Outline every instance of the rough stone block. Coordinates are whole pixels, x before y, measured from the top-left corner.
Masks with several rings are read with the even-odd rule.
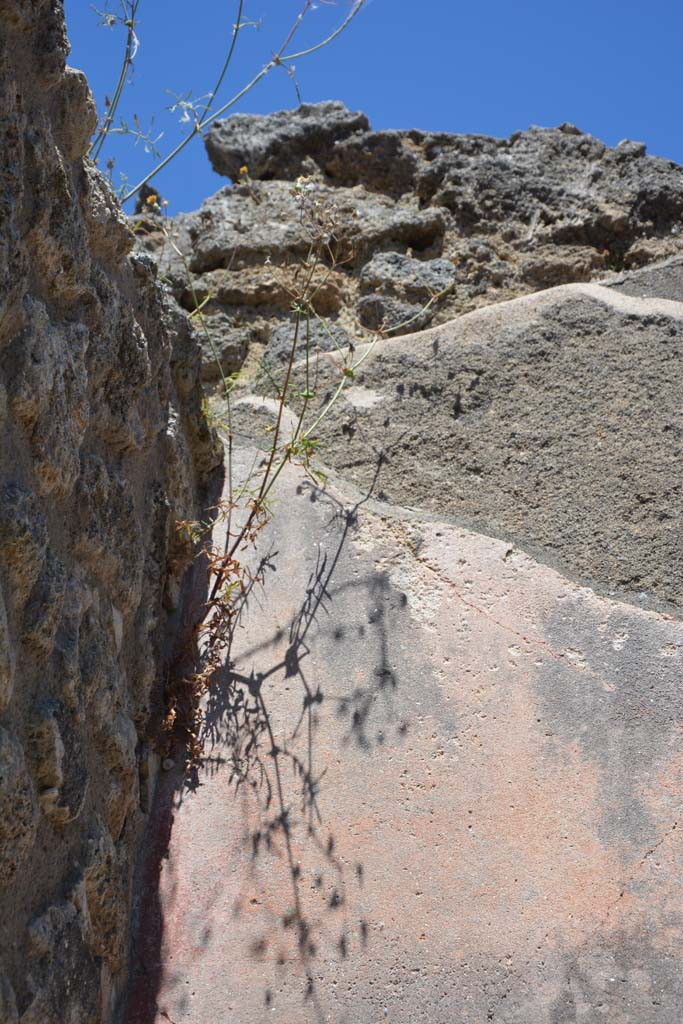
[[[428,326],[433,314],[423,306],[409,303],[396,298],[390,295],[365,295],[358,300],[357,309],[361,324],[370,331],[380,331],[387,335],[409,334]]]
[[[48,550],[43,568],[29,595],[23,614],[22,627],[22,640],[44,655],[52,649],[62,610],[67,583],[66,567]]]
[[[0,430],[0,847],[0,1021],[15,1024],[112,1024],[124,983],[131,873],[145,821],[139,809],[136,726],[146,735],[152,714],[163,715],[160,680],[173,656],[169,611],[163,604],[168,585],[177,587],[179,607],[185,597],[178,583],[195,552],[172,542],[175,520],[198,518],[211,503],[222,449],[203,412],[198,341],[182,311],[172,309],[151,260],[129,254],[134,238],[104,176],[85,156],[97,120],[84,75],[67,67],[63,4],[0,0]],[[108,831],[120,842],[114,861],[88,847],[88,840]],[[92,909],[89,913],[85,878],[86,860]]]
[[[268,115],[235,114],[224,120],[214,122],[205,137],[207,151],[215,171],[237,181],[241,178],[240,167],[247,165],[249,177],[256,179],[278,178],[293,179],[317,164],[324,166],[330,151],[336,142],[354,133],[368,128],[367,118],[361,113],[349,112],[341,102],[328,101],[317,104],[302,104],[294,111],[283,111]]]
[[[405,296],[408,300],[425,303],[438,294],[452,286],[456,278],[456,271],[451,261],[442,259],[421,261],[400,253],[386,252],[377,254],[364,266],[359,276],[359,285],[362,293],[381,291]]]
[[[37,826],[37,809],[32,785],[28,772],[23,750],[17,738],[5,728],[0,727],[0,888],[4,889],[12,884],[19,869],[32,847],[35,839]]]
[[[47,531],[44,516],[34,496],[27,490],[13,483],[7,483],[0,493],[0,549],[5,574],[10,586],[10,592],[16,607],[23,606],[42,569],[47,553]]]
[[[60,329],[51,323],[45,305],[31,301],[27,306],[27,327],[16,341],[10,354],[14,369],[8,388],[11,410],[30,436],[39,495],[55,493],[64,496],[72,490],[80,471],[80,447],[88,424],[89,408],[85,355],[89,341],[88,331],[83,324],[66,324]]]
[[[82,532],[78,542],[79,550],[94,576],[107,583],[119,607],[128,614],[139,605],[141,594],[143,551],[141,530],[134,507],[130,485],[126,480],[116,475],[110,475],[104,462],[96,456],[90,456],[85,461],[77,489]]]
[[[126,931],[129,911],[128,884],[128,870],[107,832],[103,830],[89,843],[89,852],[84,874],[88,913],[92,931],[91,938],[94,951],[105,960],[110,969],[115,972],[121,968],[126,949]]]

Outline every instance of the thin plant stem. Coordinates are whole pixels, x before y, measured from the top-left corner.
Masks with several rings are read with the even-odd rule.
[[[126,202],[182,152],[196,134],[200,134],[210,121],[221,116],[234,106],[262,80],[275,67],[287,62],[302,58],[320,50],[335,40],[348,26],[365,4],[366,0],[355,0],[353,8],[336,29],[324,39],[308,49],[286,55],[282,53],[284,46],[270,60],[251,80],[229,100],[209,116],[196,121],[189,133],[158,165],[136,184],[122,199],[122,203]],[[310,0],[307,0],[306,7],[310,6]],[[287,39],[291,39],[291,29]],[[299,23],[297,18],[296,28]]]
[[[305,389],[302,407],[292,441],[296,441],[300,434],[302,425],[307,409],[309,401],[310,390],[309,354],[310,352],[310,311],[306,318],[306,338],[305,361]]]
[[[141,0],[131,0],[130,10],[126,6],[126,0],[122,0],[123,13],[128,15],[123,23],[128,27],[124,56],[116,88],[103,123],[89,149],[89,156],[96,163],[101,150],[109,134],[124,87],[128,70],[132,62],[133,45],[136,37],[135,28],[137,11]]]
[[[308,438],[320,423],[328,414],[342,392],[348,381],[374,348],[377,343],[377,338],[369,344],[361,357],[349,367],[345,369],[344,373],[335,391],[329,401],[315,420],[307,429],[303,434],[303,438]]]
[[[201,119],[205,121],[208,116],[216,96],[220,89],[233,57],[236,46],[238,36],[242,26],[242,17],[244,0],[238,0],[238,7],[236,20],[233,26],[233,30],[230,47],[217,81],[213,89],[210,94]]]
[[[301,316],[297,313],[294,335],[286,375],[278,405],[278,414],[273,439],[271,444],[267,463],[258,495],[253,503],[247,519],[224,558],[210,594],[209,603],[213,602],[222,582],[223,573],[248,534],[253,523],[263,507],[264,502],[274,483],[288,459],[284,457],[269,482],[269,479],[278,448],[278,443],[292,368],[294,364],[295,354],[298,341]]]

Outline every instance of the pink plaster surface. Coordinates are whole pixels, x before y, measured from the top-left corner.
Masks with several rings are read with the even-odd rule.
[[[273,1024],[412,1022],[447,1024],[622,1021],[645,1022],[659,998],[658,1020],[674,1020],[675,998],[660,979],[680,943],[682,859],[677,815],[683,787],[683,756],[678,722],[661,719],[661,686],[681,669],[683,623],[598,596],[504,542],[367,503],[345,529],[344,510],[352,506],[338,491],[316,501],[291,470],[282,483],[268,582],[252,599],[235,643],[233,672],[243,680],[265,676],[260,691],[272,733],[260,732],[248,771],[247,729],[234,736],[221,706],[221,686],[208,706],[205,757],[194,789],[183,788],[176,772],[164,775],[157,797],[155,842],[150,845],[136,980],[127,1024]]]

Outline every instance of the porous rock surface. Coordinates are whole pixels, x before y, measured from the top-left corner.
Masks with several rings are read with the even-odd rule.
[[[126,976],[133,871],[147,817],[157,759],[155,739],[163,706],[163,680],[174,651],[169,627],[183,616],[182,580],[194,554],[175,529],[177,520],[195,518],[210,502],[221,473],[221,450],[202,413],[198,345],[185,317],[167,302],[148,257],[131,254],[134,238],[104,178],[85,157],[97,115],[83,74],[65,65],[68,49],[61,4],[35,0],[1,0],[0,5],[0,609],[0,1019],[3,1024],[96,1024],[112,1020]]]
[[[625,276],[610,288],[592,284],[566,285],[471,313],[438,328],[372,346],[350,386],[319,427],[328,462],[361,488],[374,482],[379,494],[393,503],[453,516],[469,527],[515,541],[593,587],[651,606],[683,608],[683,540],[678,525],[683,515],[683,488],[678,470],[682,450],[683,302],[652,296],[672,292],[674,276],[683,300],[683,265],[678,262]],[[340,378],[339,361],[325,357],[318,364],[319,401],[324,404]]]
[[[250,347],[260,351],[274,333],[290,324],[293,278],[310,242],[291,183],[305,175],[310,194],[327,209],[336,211],[338,227],[331,234],[338,261],[314,302],[315,310],[354,343],[366,339],[370,330],[403,335],[488,304],[564,283],[583,282],[644,265],[683,252],[683,169],[668,160],[646,155],[645,145],[625,140],[613,149],[570,124],[517,132],[508,139],[416,131],[371,131],[366,118],[332,101],[267,115],[236,115],[214,124],[207,134],[206,147],[215,169],[235,182],[206,201],[198,212],[177,217],[173,223],[199,301],[204,301],[224,371],[240,368]],[[145,219],[143,245],[155,252],[179,302],[190,310],[195,302],[185,268],[150,216]],[[207,377],[218,377],[213,351],[207,346],[205,361]]]

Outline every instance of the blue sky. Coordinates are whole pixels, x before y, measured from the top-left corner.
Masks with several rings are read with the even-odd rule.
[[[374,128],[416,128],[506,136],[531,124],[550,126],[569,120],[612,145],[627,137],[646,142],[649,152],[683,163],[683,72],[681,66],[683,4],[678,0],[532,0],[473,2],[469,0],[370,0],[343,36],[325,50],[296,63],[295,74],[304,102],[336,98],[367,114]],[[154,117],[153,134],[164,131],[157,148],[165,155],[183,135],[178,114],[167,111],[175,95],[200,97],[211,89],[224,57],[236,11],[237,0],[139,0],[139,51],[119,109],[129,123],[135,113],[146,130]],[[100,111],[105,94],[113,92],[125,40],[121,28],[103,28],[89,0],[65,0],[72,51],[69,63],[86,71]],[[224,102],[253,76],[279,47],[303,0],[245,0],[245,17],[259,24],[241,31],[235,61],[217,100]],[[177,161],[155,179],[172,212],[193,209],[226,182],[212,171],[200,139],[194,139]],[[276,68],[235,110],[262,113],[297,105],[297,96],[287,73]],[[105,154],[115,158],[114,178],[124,171],[132,185],[154,166],[153,157],[129,138],[114,138]],[[299,49],[326,35],[349,9],[350,0],[333,5],[320,0],[301,28],[294,47]],[[110,0],[109,10],[116,11],[118,0]]]

